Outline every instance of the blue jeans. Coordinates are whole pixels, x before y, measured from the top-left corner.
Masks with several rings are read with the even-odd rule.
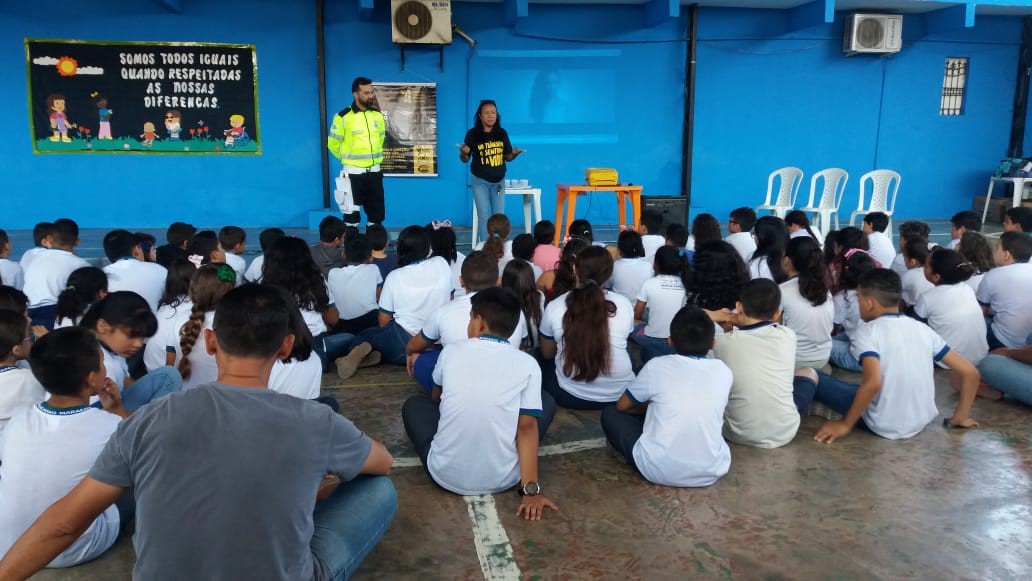
[[[643,364],[647,363],[652,358],[676,353],[674,349],[668,342],[667,338],[662,338],[652,337],[644,334],[644,324],[640,324],[640,328],[636,328],[628,338],[640,346],[640,351],[641,359]]]
[[[489,182],[476,176],[471,176],[471,186],[478,217],[478,240],[483,241],[487,238],[486,224],[489,217],[494,214],[504,214],[504,195],[502,189],[502,181],[495,183]]]
[[[175,367],[163,366],[152,371],[137,380],[122,392],[122,404],[127,411],[134,412],[144,405],[156,399],[163,397],[180,390],[183,382],[180,373]]]
[[[322,363],[324,373],[331,370],[337,358],[341,357],[347,354],[355,344],[359,343],[355,336],[348,333],[343,333],[329,334],[323,333],[313,338],[313,350],[319,357]]]
[[[408,341],[413,337],[399,324],[393,320],[386,326],[368,329],[359,334],[359,338],[370,343],[373,349],[380,352],[383,362],[398,365],[406,365],[406,348]]]
[[[851,407],[859,386],[847,382],[816,369],[819,379],[816,388],[815,399],[825,404],[839,414],[845,415]]]
[[[862,368],[859,361],[854,357],[850,350],[850,341],[847,335],[842,333],[832,336],[832,350],[828,360],[831,364],[842,369],[855,372],[861,372]]]
[[[433,389],[433,382],[432,375],[441,353],[441,349],[433,349],[421,353],[416,360],[413,367],[413,377],[426,393],[430,394]]]
[[[397,494],[390,479],[383,476],[368,476],[360,475],[350,482],[342,483],[331,496],[316,505],[313,515],[314,532],[309,545],[318,569],[322,569],[328,579],[346,579],[352,576],[363,560],[383,537],[397,510]]]
[[[978,364],[978,369],[984,381],[992,387],[1025,404],[1032,406],[1032,366],[1002,355],[988,355]],[[1026,339],[1026,345],[1032,345],[1032,333]]]

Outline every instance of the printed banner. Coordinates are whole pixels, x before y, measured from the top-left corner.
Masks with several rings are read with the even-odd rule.
[[[104,42],[26,39],[30,122],[35,153],[81,153],[85,152],[130,153],[242,154],[261,154],[257,114],[257,75],[254,45],[197,43]]]
[[[373,83],[378,106],[386,119],[386,135],[382,168],[385,175],[400,176],[437,176],[437,130],[436,83]]]

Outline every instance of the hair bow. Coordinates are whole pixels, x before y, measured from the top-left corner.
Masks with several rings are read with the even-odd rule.
[[[862,253],[868,255],[874,262],[877,268],[883,268],[882,264],[869,251],[859,248],[852,248],[847,250],[843,256],[843,261],[847,260],[854,255],[858,253]]]
[[[220,264],[217,269],[217,277],[220,281],[228,283],[236,283],[236,274],[232,267],[225,264]]]
[[[187,260],[191,263],[197,268],[201,268],[203,261],[203,256],[196,254],[192,254],[188,256]]]
[[[452,228],[452,223],[449,218],[441,221],[433,220],[431,223],[432,229],[436,231],[442,228]]]

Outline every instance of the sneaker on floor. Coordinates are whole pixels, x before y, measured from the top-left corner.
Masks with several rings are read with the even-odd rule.
[[[840,420],[843,416],[835,411],[824,403],[814,400],[809,407],[807,411],[807,415],[821,417],[830,420]]]
[[[346,355],[337,359],[335,363],[338,375],[342,379],[347,379],[354,375],[358,368],[360,363],[372,350],[372,346],[367,342],[363,342],[353,347],[350,352]]]
[[[359,362],[358,367],[363,368],[378,365],[381,363],[382,358],[382,354],[378,351],[373,350],[369,353]]]

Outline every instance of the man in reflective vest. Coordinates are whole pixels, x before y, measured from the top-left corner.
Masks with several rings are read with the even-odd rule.
[[[375,107],[376,101],[371,79],[359,77],[353,81],[352,88],[354,100],[352,105],[334,116],[327,140],[327,146],[331,154],[342,163],[343,169],[336,183],[335,198],[341,209],[346,227],[351,231],[357,231],[360,220],[360,213],[364,206],[367,218],[367,225],[381,224],[385,217],[383,178],[381,167],[385,134],[385,122],[383,114]]]

